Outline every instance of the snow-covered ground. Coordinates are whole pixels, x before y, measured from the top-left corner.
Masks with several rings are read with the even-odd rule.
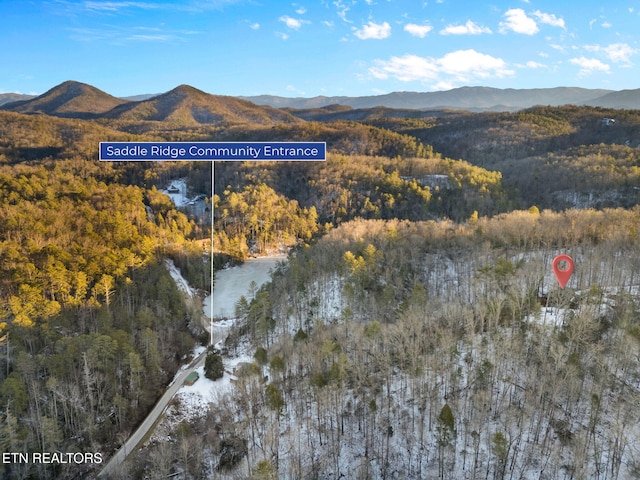
[[[199,380],[190,386],[185,385],[178,391],[177,395],[183,400],[182,404],[194,404],[199,409],[204,408],[220,394],[227,393],[231,388],[232,382],[236,377],[232,374],[239,363],[249,363],[253,361],[253,357],[245,353],[233,358],[225,358],[224,363],[225,371],[223,378],[215,381],[211,381],[204,376],[204,366],[197,368],[196,370],[200,376]]]
[[[185,178],[171,181],[169,187],[161,192],[169,196],[175,206],[179,208],[188,205],[193,199],[188,198],[187,193],[187,187]]]
[[[196,291],[190,286],[186,280],[182,275],[171,259],[166,259],[165,262],[166,267],[170,275],[175,282],[178,289],[182,292],[186,294],[192,299],[196,295]]]
[[[184,421],[189,421],[206,415],[210,405],[217,399],[230,392],[232,388],[232,382],[235,378],[233,371],[239,363],[254,361],[252,357],[245,353],[233,358],[225,358],[224,364],[225,370],[224,377],[213,382],[204,376],[204,365],[194,370],[199,373],[199,379],[191,386],[184,385],[179,389],[174,398],[167,408],[162,419],[158,424],[146,444],[171,440],[171,433],[176,426]]]
[[[197,368],[199,379],[191,386],[182,386],[165,412],[165,416],[159,423],[147,443],[167,441],[173,427],[181,422],[205,415],[211,403],[230,391],[234,377],[233,372],[238,364],[252,362],[253,360],[248,348],[241,348],[233,358],[224,357],[224,377],[213,382],[204,376],[204,366]],[[234,324],[235,304],[242,295],[248,296],[251,282],[256,282],[256,289],[269,280],[271,270],[279,263],[287,259],[285,255],[277,255],[252,259],[239,266],[227,269],[217,273],[217,286],[214,290],[214,317],[226,317],[221,321],[215,322],[214,328],[226,330]],[[166,260],[167,269],[181,291],[192,297],[196,294],[196,290],[191,287],[171,260]],[[206,347],[199,346],[194,349],[193,356],[199,355]],[[205,312],[209,311],[209,296],[205,301]],[[181,370],[187,368],[186,364]]]

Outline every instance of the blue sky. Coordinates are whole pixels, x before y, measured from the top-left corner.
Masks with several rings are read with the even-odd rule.
[[[213,94],[234,95],[326,96],[341,95],[355,96],[383,94],[395,91],[431,91],[478,85],[502,88],[538,88],[569,86],[618,90],[640,88],[640,39],[640,1],[578,1],[498,0],[489,3],[449,0],[300,0],[295,2],[267,0],[42,0],[0,0],[0,91],[39,94],[68,79],[89,83],[115,96],[163,92],[185,83]]]

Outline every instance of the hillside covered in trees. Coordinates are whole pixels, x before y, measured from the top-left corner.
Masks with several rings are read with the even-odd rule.
[[[233,393],[212,404],[201,420],[185,426],[167,444],[150,447],[170,460],[168,474],[181,472],[187,462],[194,478],[209,474],[211,465],[228,465],[217,473],[224,478],[544,478],[628,478],[639,475],[640,434],[632,416],[640,396],[638,217],[638,112],[587,107],[538,107],[514,113],[414,112],[372,109],[354,114],[338,107],[300,114],[207,95],[182,86],[154,102],[116,105],[101,92],[71,85],[54,92],[57,103],[44,99],[0,114],[0,443],[10,452],[67,451],[102,452],[106,459],[142,419],[198,342],[206,341],[200,305],[181,296],[163,263],[171,258],[194,287],[209,289],[210,206],[214,202],[216,267],[273,251],[290,251],[289,260],[269,284],[238,306],[236,324],[225,346],[229,356],[249,347],[256,360],[238,379]],[[329,153],[326,163],[218,163],[215,167],[215,196],[211,197],[211,165],[204,163],[99,163],[97,142],[110,140],[327,141]],[[0,464],[5,478],[70,478],[95,473],[90,465]],[[184,179],[192,196],[205,196],[204,214],[177,208],[161,190],[177,179]],[[548,268],[552,257],[563,251],[576,259],[574,278],[566,290],[558,290]],[[127,478],[152,477],[158,469],[142,460],[130,464]],[[210,456],[191,457],[179,448],[196,444]],[[102,99],[93,111],[83,94]]]
[[[344,224],[323,237],[318,244],[293,258],[286,270],[276,275],[270,287],[259,293],[237,327],[248,329],[254,345],[257,368],[240,377],[235,391],[212,407],[206,430],[213,423],[221,439],[239,436],[248,440],[252,467],[258,471],[263,458],[284,478],[345,476],[355,478],[634,478],[639,474],[637,425],[634,408],[640,398],[640,324],[638,320],[638,244],[636,228],[640,211],[617,210],[555,213],[516,212],[468,223],[357,220]],[[569,288],[560,291],[548,268],[557,252],[569,252],[579,265]]]

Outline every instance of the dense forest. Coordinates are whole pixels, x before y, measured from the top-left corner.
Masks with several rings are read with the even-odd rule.
[[[238,303],[238,320],[226,343],[230,355],[245,348],[244,339],[249,338],[255,362],[241,371],[231,393],[216,397],[207,412],[175,431],[175,443],[150,445],[128,471],[127,475],[164,475],[185,470],[195,477],[207,475],[211,454],[222,478],[637,478],[640,472],[636,407],[640,398],[640,323],[638,319],[639,246],[637,228],[640,210],[519,211],[457,223],[450,221],[352,220],[330,231],[310,248],[299,250],[250,303]],[[571,253],[578,266],[566,290],[559,289],[548,265],[558,252]],[[188,447],[200,453],[183,454]]]
[[[3,450],[11,452],[68,451],[109,451],[144,415],[184,357],[192,351],[195,337],[202,329],[199,315],[193,315],[164,268],[159,251],[186,242],[189,223],[185,216],[175,210],[163,220],[149,221],[144,203],[145,191],[138,187],[83,178],[55,163],[50,164],[2,166],[0,176],[0,269],[0,326],[3,343],[0,393]],[[11,478],[55,478],[76,477],[78,466],[12,464],[5,473]]]
[[[235,109],[233,120],[215,123],[181,122],[183,114],[162,120],[122,117],[59,118],[53,115],[0,112],[0,443],[9,452],[86,451],[111,455],[146,414],[196,345],[207,341],[200,305],[180,294],[163,261],[171,258],[196,289],[209,289],[210,217],[178,209],[162,191],[172,180],[185,179],[190,195],[205,195],[208,215],[214,205],[216,267],[273,251],[290,251],[288,263],[275,273],[272,282],[238,305],[236,322],[224,348],[231,357],[248,346],[256,361],[237,378],[236,388],[162,444],[154,445],[127,465],[123,478],[148,478],[176,474],[199,479],[213,472],[224,478],[625,478],[640,476],[639,434],[633,412],[640,399],[640,358],[638,210],[640,119],[637,112],[578,107],[539,107],[513,113],[421,112],[408,119],[406,115],[344,119],[334,114],[303,121],[289,111],[284,122],[238,120],[238,112],[253,108],[245,102]],[[97,162],[99,140],[327,141],[329,153],[326,163],[217,163],[213,198],[210,164],[170,162],[147,164]],[[1,464],[3,478],[73,478],[95,474],[91,465]],[[573,255],[577,267],[568,289],[558,289],[548,269],[552,257],[561,251]]]
[[[272,324],[249,311],[243,316],[257,351],[263,347],[268,353],[263,367],[270,382],[250,372],[238,382],[238,391],[212,409],[212,419],[222,435],[247,437],[254,464],[264,458],[285,478],[342,476],[352,478],[629,478],[639,475],[635,407],[640,399],[639,334],[637,289],[639,274],[637,229],[638,209],[557,213],[515,212],[498,217],[459,224],[446,222],[352,221],[327,234],[314,248],[298,254],[256,301],[271,305]],[[552,256],[561,250],[572,254],[580,266],[570,288],[561,291],[548,271]],[[272,390],[277,391],[282,399],[274,406]]]
[[[628,207],[636,204],[638,199],[632,187],[640,187],[637,156],[640,145],[640,113],[636,110],[619,110],[591,107],[546,107],[540,106],[513,113],[495,113],[439,112],[430,116],[426,111],[423,118],[366,118],[366,123],[414,136],[421,141],[430,145],[437,151],[452,158],[463,159],[475,165],[502,172],[505,187],[516,190],[519,194],[522,208],[537,204],[541,208],[562,209],[574,207],[593,207],[602,208],[620,206]]]

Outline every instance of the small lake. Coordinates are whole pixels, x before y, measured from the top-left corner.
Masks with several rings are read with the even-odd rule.
[[[246,261],[241,265],[222,270],[216,272],[213,299],[213,318],[233,318],[235,314],[235,305],[243,294],[250,301],[250,285],[253,280],[258,287],[270,280],[270,273],[276,266],[280,262],[286,261],[287,255],[277,255],[253,258]],[[211,311],[211,295],[204,298],[203,310],[206,317],[210,319]]]

